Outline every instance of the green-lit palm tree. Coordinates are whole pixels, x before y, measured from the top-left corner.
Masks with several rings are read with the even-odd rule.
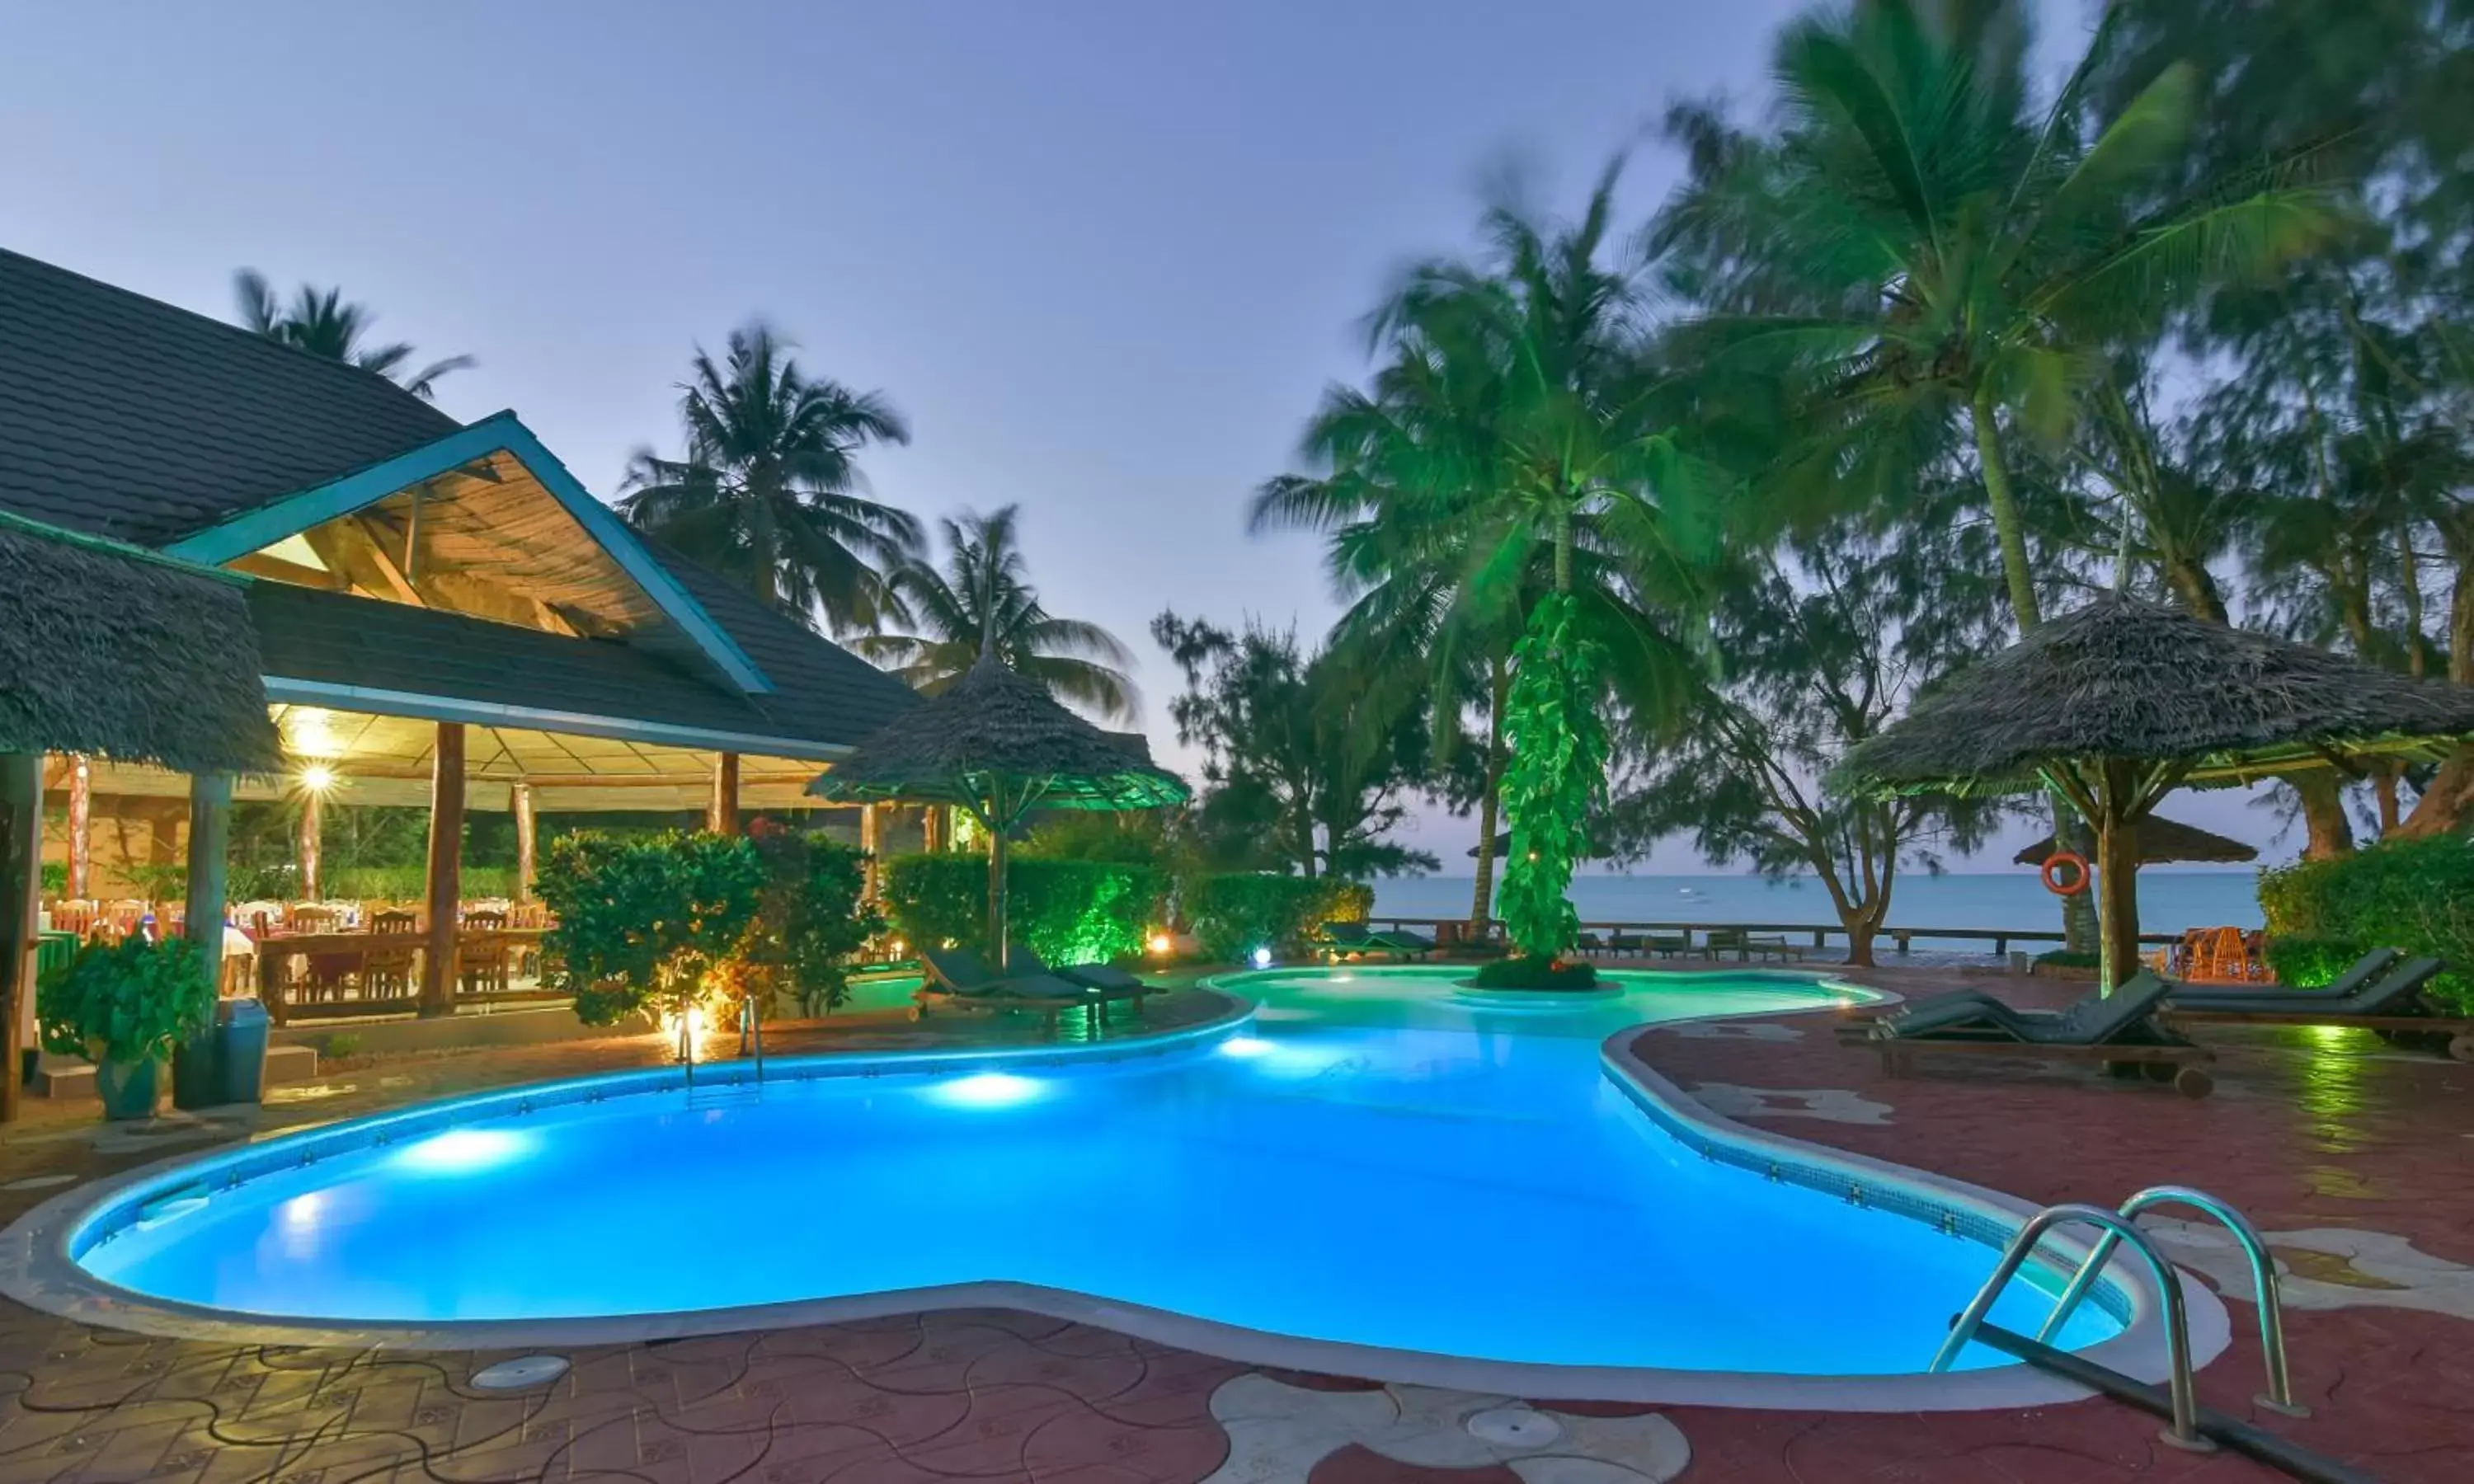
[[[1710,108],[1679,109],[1671,128],[1692,152],[1695,177],[1661,214],[1657,242],[1679,259],[1679,281],[1714,311],[1692,330],[1692,351],[1776,370],[1803,389],[1807,482],[1869,495],[1909,485],[1912,468],[1961,434],[1972,445],[1997,535],[2011,608],[2023,631],[2041,621],[2041,604],[2004,437],[2025,432],[2057,446],[2070,431],[2113,346],[2149,342],[2171,315],[2218,283],[2263,275],[2328,238],[2340,220],[2339,198],[2293,162],[2193,183],[2183,170],[2198,84],[2189,66],[2165,67],[2108,122],[2092,119],[2091,83],[2117,25],[2110,7],[2085,59],[2048,104],[2038,108],[2029,80],[2029,25],[2021,0],[1861,0],[1851,9],[1793,22],[1782,33],[1772,62],[1780,102],[1767,133],[1739,132]]]
[[[1544,910],[1561,902],[1588,800],[1602,787],[1603,708],[1611,690],[1637,707],[1657,708],[1678,657],[1642,600],[1673,592],[1684,566],[1675,501],[1692,483],[1669,428],[1669,384],[1648,351],[1639,266],[1611,246],[1618,161],[1602,176],[1576,222],[1544,222],[1508,203],[1490,208],[1482,222],[1487,250],[1475,260],[1437,259],[1415,266],[1368,323],[1380,365],[1368,389],[1335,388],[1308,428],[1303,449],[1317,475],[1273,481],[1256,495],[1255,527],[1307,526],[1331,533],[1330,565],[1348,608],[1334,654],[1364,668],[1371,702],[1421,680],[1439,738],[1451,739],[1471,698],[1481,698],[1489,731],[1475,913],[1482,916],[1493,854],[1495,781],[1552,757],[1559,799],[1552,812],[1535,805],[1536,788],[1506,788],[1516,846],[1504,908],[1527,948],[1555,952],[1556,929],[1515,900]],[[1520,665],[1519,647],[1550,632],[1572,641],[1550,664]],[[1523,685],[1559,689],[1551,704],[1518,704]],[[1524,714],[1535,730],[1525,746],[1516,733]]]
[[[969,513],[939,522],[946,554],[942,570],[916,557],[891,569],[886,581],[914,633],[861,635],[851,642],[861,655],[896,672],[919,691],[934,695],[957,682],[982,655],[993,655],[1055,696],[1109,720],[1131,721],[1139,708],[1139,695],[1126,669],[1132,654],[1103,627],[1049,613],[1031,584],[1018,538],[1019,508],[1010,504],[987,515]]]
[[[810,378],[769,326],[754,322],[731,334],[720,365],[699,348],[680,402],[687,444],[685,456],[674,461],[639,449],[618,508],[629,522],[738,581],[764,602],[814,625],[819,615],[835,634],[869,629],[900,615],[885,576],[919,552],[923,531],[913,515],[866,497],[857,455],[871,443],[908,443],[909,425],[880,392],[856,392],[829,378]]]
[[[255,333],[323,357],[350,364],[394,380],[424,398],[433,398],[436,380],[448,373],[476,364],[471,355],[455,356],[411,368],[414,349],[408,343],[364,344],[376,317],[363,305],[342,300],[339,288],[322,290],[303,282],[288,302],[278,299],[265,276],[253,269],[235,274],[235,290],[242,323]]]

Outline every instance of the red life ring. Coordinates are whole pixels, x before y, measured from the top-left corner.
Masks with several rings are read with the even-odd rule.
[[[2049,856],[2042,868],[2042,878],[2047,889],[2056,895],[2066,898],[2083,894],[2089,887],[2091,876],[2089,865],[2085,857],[2075,852],[2064,850],[2055,852]],[[2056,867],[2071,867],[2075,874],[2066,886],[2056,880]]]

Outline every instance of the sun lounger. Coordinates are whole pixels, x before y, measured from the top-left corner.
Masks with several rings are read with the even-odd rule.
[[[1138,976],[1105,964],[1095,964],[1051,967],[1028,945],[1015,945],[1009,950],[1008,963],[1016,972],[1054,977],[1080,987],[1104,1004],[1129,1000],[1139,1017],[1144,997],[1157,991]]]
[[[1096,1030],[1104,999],[1088,988],[1048,973],[1017,972],[1000,978],[975,952],[967,949],[924,950],[919,957],[929,979],[914,994],[913,1018],[924,1018],[931,1007],[993,1011],[1026,1011],[1042,1016],[1046,1033],[1053,1037],[1061,1011],[1081,1007]]]
[[[1920,1000],[1876,1019],[1850,1026],[1848,1040],[1880,1051],[1885,1075],[1901,1075],[1918,1051],[1989,1054],[2029,1059],[2098,1061],[2119,1066],[2141,1065],[2153,1079],[2168,1080],[2190,1096],[2205,1096],[2214,1082],[2196,1064],[2213,1060],[2212,1054],[2161,1027],[2156,1015],[2176,986],[2144,969],[2108,995],[2091,994],[2060,1012],[2023,1012],[1979,992],[1963,991]]]
[[[2423,1005],[2422,992],[2446,966],[2438,958],[2418,957],[2399,964],[2393,951],[2380,950],[2388,955],[2386,962],[2379,962],[2380,954],[2368,955],[2333,985],[2317,990],[2281,990],[2187,985],[2174,989],[2171,1008],[2179,1011],[2297,1013],[2343,1016],[2413,1015]]]
[[[2306,992],[2198,992],[2178,989],[2163,1012],[2163,1019],[2175,1026],[2194,1024],[2313,1025],[2369,1030],[2399,1044],[2428,1045],[2462,1062],[2474,1062],[2474,1017],[2447,1014],[2423,993],[2446,966],[2438,958],[2416,957],[2397,965],[2374,981],[2332,998]]]
[[[1396,930],[1375,931],[1363,922],[1322,923],[1319,935],[1321,944],[1334,958],[1353,954],[1385,953],[1396,958],[1422,958],[1436,950],[1435,942],[1417,933]]]

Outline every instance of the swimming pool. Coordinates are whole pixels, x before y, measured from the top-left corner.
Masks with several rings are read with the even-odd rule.
[[[1452,969],[1273,969],[1217,981],[1258,1004],[1252,1019],[1112,1060],[968,1058],[933,1066],[830,1057],[779,1065],[763,1088],[677,1089],[677,1074],[630,1074],[358,1120],[187,1162],[123,1185],[55,1229],[61,1252],[94,1281],[171,1309],[383,1328],[702,1313],[823,1300],[999,1283],[1307,1343],[1515,1365],[1835,1376],[1917,1373],[1993,1261],[1990,1249],[1910,1218],[1701,1156],[1601,1067],[1600,1042],[1636,1022],[1823,1007],[1840,993],[1790,974],[1615,975],[1621,991],[1569,1007],[1490,1009],[1461,1000]],[[2074,1317],[2063,1342],[2085,1347],[2122,1330],[2124,1298]],[[2016,1289],[1995,1316],[2032,1330],[2043,1311]]]

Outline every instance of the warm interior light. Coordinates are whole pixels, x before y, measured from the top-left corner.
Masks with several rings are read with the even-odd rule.
[[[322,793],[332,787],[338,778],[332,767],[323,763],[311,763],[303,769],[300,778],[302,786],[308,791]]]

